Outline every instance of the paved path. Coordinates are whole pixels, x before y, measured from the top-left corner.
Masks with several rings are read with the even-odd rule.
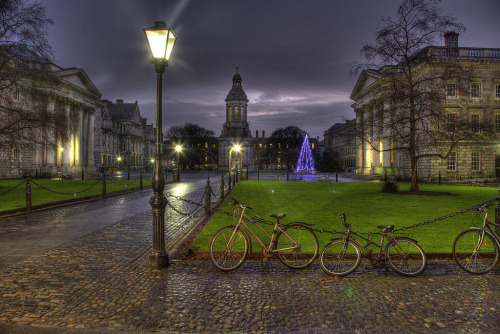
[[[301,271],[294,271],[275,261],[248,261],[235,272],[223,273],[214,268],[209,261],[174,260],[166,270],[154,271],[147,268],[147,259],[151,243],[151,212],[149,202],[142,213],[133,212],[106,226],[45,249],[40,249],[31,256],[25,256],[0,268],[0,333],[109,333],[116,332],[139,333],[359,333],[437,333],[473,332],[478,333],[497,333],[500,326],[500,267],[487,275],[475,276],[464,273],[451,261],[432,261],[424,275],[414,278],[403,278],[392,272],[373,270],[365,265],[353,274],[344,278],[334,278],[323,273],[317,263]],[[167,243],[185,233],[187,222],[176,225],[169,221],[167,225]],[[17,222],[21,227],[13,227],[0,221],[0,232],[9,234],[29,227],[32,222],[27,218]],[[73,207],[74,217],[90,210]],[[102,214],[100,201],[92,206],[98,214]],[[128,208],[134,199],[125,199],[124,209]],[[193,198],[199,195],[199,190],[188,194]],[[62,209],[60,215],[73,216]]]

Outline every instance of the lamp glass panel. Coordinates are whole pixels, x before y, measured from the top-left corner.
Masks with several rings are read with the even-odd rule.
[[[148,39],[152,54],[154,58],[164,58],[166,55],[167,41],[169,34],[169,30],[146,30],[145,32]]]

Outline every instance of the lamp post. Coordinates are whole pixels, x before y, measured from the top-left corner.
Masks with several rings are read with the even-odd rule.
[[[156,124],[155,155],[154,159],[155,163],[152,182],[153,196],[150,200],[153,216],[153,250],[149,257],[149,266],[154,269],[159,269],[168,266],[168,255],[165,248],[165,209],[167,200],[164,194],[165,180],[163,168],[163,159],[162,144],[163,140],[162,127],[162,74],[168,65],[168,62],[176,40],[176,36],[172,30],[166,26],[165,22],[161,21],[157,21],[153,27],[146,28],[144,30],[153,59],[154,68],[157,74]]]
[[[177,158],[177,167],[179,170],[180,172],[180,162],[179,155],[182,149],[183,148],[179,145],[176,146]]]

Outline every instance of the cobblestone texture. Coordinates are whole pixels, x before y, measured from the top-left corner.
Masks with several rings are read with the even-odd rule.
[[[317,263],[301,271],[291,270],[277,261],[248,261],[236,271],[227,273],[219,271],[208,261],[174,259],[166,270],[154,271],[147,268],[147,260],[151,244],[151,213],[148,211],[13,265],[0,271],[0,324],[19,324],[34,328],[45,328],[40,326],[53,326],[55,334],[60,329],[105,330],[137,332],[245,333],[249,332],[264,333],[421,333],[426,332],[457,333],[462,332],[497,333],[500,326],[500,267],[486,275],[474,276],[461,271],[452,261],[431,261],[424,275],[413,278],[404,278],[392,272],[372,269],[364,263],[355,273],[343,278],[334,278],[323,273]],[[179,237],[192,227],[188,220],[181,223],[182,217],[170,212],[166,226],[167,243]],[[194,198],[200,194],[201,189],[189,195]]]

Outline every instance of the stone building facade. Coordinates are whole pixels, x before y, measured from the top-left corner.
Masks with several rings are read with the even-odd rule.
[[[100,145],[95,148],[99,155],[99,159],[101,167],[108,168],[130,168],[139,170],[146,168],[152,164],[151,160],[154,156],[155,128],[151,125],[146,124],[147,120],[141,116],[138,102],[132,103],[124,103],[123,99],[118,99],[115,103],[106,100],[102,101],[104,105],[99,114],[98,125],[96,129],[97,134]]]
[[[247,109],[248,99],[242,87],[242,77],[237,71],[232,80],[233,84],[225,100],[226,104],[226,121],[223,125],[223,127],[219,141],[218,171],[240,170],[245,169],[252,171],[256,169],[253,163],[253,140],[249,129],[249,125],[247,119]]]
[[[19,178],[27,175],[53,177],[64,174],[95,170],[94,140],[94,129],[95,115],[102,109],[101,95],[83,69],[73,68],[65,69],[51,63],[39,63],[24,59],[30,66],[34,66],[54,75],[56,81],[55,88],[47,92],[47,103],[45,107],[51,113],[57,113],[64,114],[68,122],[67,133],[67,140],[63,141],[56,138],[51,138],[54,144],[48,144],[49,141],[42,138],[33,138],[33,144],[29,147],[23,147],[0,145],[0,178]],[[18,108],[34,112],[36,104],[41,102],[29,95],[23,96],[14,92],[13,99]],[[51,133],[46,136],[53,136]]]
[[[472,125],[489,122],[495,126],[495,132],[488,141],[462,141],[454,148],[446,159],[433,157],[419,159],[418,170],[419,179],[423,181],[435,181],[441,176],[446,180],[459,180],[475,178],[492,178],[499,176],[500,160],[500,49],[458,47],[458,33],[447,33],[445,37],[445,47],[429,47],[423,51],[428,52],[435,60],[435,64],[439,65],[440,59],[459,63],[472,70],[472,80],[466,92],[458,90],[456,82],[445,82],[444,102],[446,115],[450,123],[459,115],[468,119]],[[370,144],[357,136],[356,151],[356,170],[358,174],[372,175],[376,174],[381,175],[386,172],[394,173],[399,179],[409,179],[411,174],[408,154],[403,151],[392,150],[393,144],[386,134],[376,133],[372,130]],[[377,70],[366,70],[361,73],[351,95],[356,116],[356,124],[383,123],[389,120],[390,114],[383,112],[384,104],[377,100],[375,88],[383,82],[385,68]],[[418,69],[423,76],[427,71],[433,71],[432,67]],[[430,152],[434,144],[425,144]],[[375,151],[372,145],[381,148]]]
[[[324,151],[337,153],[341,161],[339,162],[344,171],[352,171],[356,166],[356,119],[352,120],[348,120],[344,123],[336,123],[324,132]]]

